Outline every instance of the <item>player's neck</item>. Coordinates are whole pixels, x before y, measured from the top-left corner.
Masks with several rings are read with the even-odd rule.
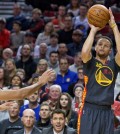
[[[103,65],[106,64],[107,60],[107,56],[106,58],[102,58],[98,56],[96,56],[96,59],[102,63]]]

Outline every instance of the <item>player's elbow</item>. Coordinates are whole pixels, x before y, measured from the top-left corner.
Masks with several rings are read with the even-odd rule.
[[[85,52],[87,51],[83,51],[81,54],[81,58],[83,62],[84,63],[85,63],[91,59],[91,53]]]
[[[82,62],[83,61],[86,59],[87,55],[88,52],[84,50],[82,50],[81,55]]]

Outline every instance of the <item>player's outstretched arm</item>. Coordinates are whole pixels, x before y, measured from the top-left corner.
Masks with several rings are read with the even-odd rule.
[[[115,39],[117,51],[117,53],[115,57],[116,62],[120,67],[120,32],[119,31],[116,23],[112,12],[110,8],[109,9],[110,16],[110,20],[109,24],[113,31]]]
[[[98,33],[96,32],[100,30],[100,28],[94,26],[90,24],[89,24],[91,29],[89,34],[83,46],[81,55],[82,57],[82,61],[85,63],[91,59],[92,55],[91,56],[91,51],[94,40],[95,34]]]
[[[36,91],[40,89],[40,87],[46,84],[50,78],[50,76],[51,78],[53,74],[54,76],[54,71],[50,69],[48,70],[42,74],[43,75],[39,77],[39,81],[36,83],[30,86],[23,88],[22,88],[18,90],[0,90],[0,100],[21,100],[25,98],[26,97],[27,97],[32,94]]]

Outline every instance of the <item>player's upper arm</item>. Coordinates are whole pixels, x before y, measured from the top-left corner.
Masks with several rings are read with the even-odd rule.
[[[87,63],[92,57],[92,54],[91,53],[87,54],[88,53],[82,53],[81,56],[83,63]]]

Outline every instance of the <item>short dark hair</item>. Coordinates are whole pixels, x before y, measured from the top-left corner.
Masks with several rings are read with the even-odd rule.
[[[59,59],[59,63],[62,61],[60,60],[65,60],[69,63],[67,64],[70,64],[68,58],[64,57],[63,57]]]
[[[51,115],[51,118],[53,118],[54,114],[63,114],[64,118],[66,118],[66,116],[65,112],[61,109],[57,109],[53,111]]]
[[[14,20],[13,25],[16,24],[20,26],[18,27],[22,27],[22,25],[20,21],[15,21]]]
[[[51,51],[49,55],[50,56],[53,54],[59,54],[58,51]]]
[[[111,46],[112,49],[113,44],[112,40],[107,36],[102,36],[97,40],[97,44],[99,40],[102,39],[106,39],[110,42]]]
[[[41,106],[40,104],[40,110],[41,108],[41,107],[46,106],[48,106],[50,111],[51,111],[50,105],[46,102],[42,102]]]
[[[77,71],[82,70],[83,70],[83,66],[79,66],[77,69]]]
[[[30,46],[29,47],[31,52],[32,50],[32,49],[30,45],[30,44],[24,44],[21,49],[21,53],[23,49],[26,45]]]
[[[56,37],[58,40],[59,36],[56,32],[53,32],[50,36],[50,38]]]

